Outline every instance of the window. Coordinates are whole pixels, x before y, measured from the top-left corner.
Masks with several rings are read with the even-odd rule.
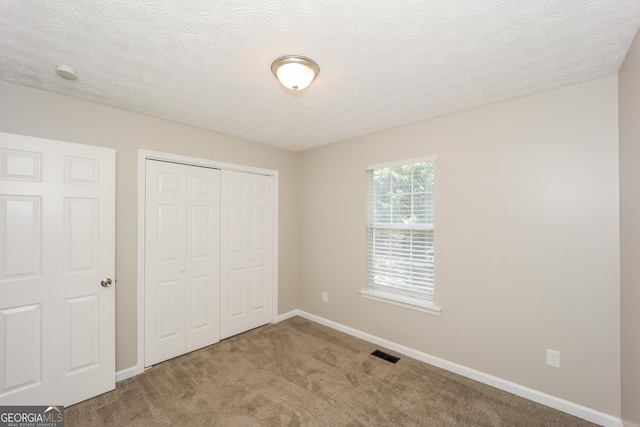
[[[368,166],[369,182],[368,213],[368,268],[367,289],[360,292],[363,296],[435,313],[440,309],[433,304],[434,290],[434,161],[436,157],[388,164]]]

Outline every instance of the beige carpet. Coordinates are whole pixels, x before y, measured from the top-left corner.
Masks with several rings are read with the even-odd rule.
[[[304,319],[296,317],[280,323],[256,329],[195,352],[157,365],[143,374],[118,383],[116,390],[65,409],[66,426],[335,426],[594,426],[591,423],[381,348],[402,359],[395,365],[370,355],[377,346]]]

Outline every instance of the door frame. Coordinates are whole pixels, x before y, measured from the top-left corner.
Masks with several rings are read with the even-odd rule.
[[[145,331],[144,312],[145,285],[144,287],[145,273],[145,222],[146,212],[145,195],[146,161],[151,160],[163,161],[218,169],[265,175],[273,177],[273,230],[274,234],[273,243],[273,289],[272,300],[273,309],[272,318],[275,323],[278,318],[278,198],[279,184],[278,171],[274,170],[223,162],[208,159],[198,158],[163,152],[139,149],[138,154],[138,221],[137,252],[137,310],[136,314],[137,320],[137,353],[136,374],[144,373],[145,348],[144,341]]]

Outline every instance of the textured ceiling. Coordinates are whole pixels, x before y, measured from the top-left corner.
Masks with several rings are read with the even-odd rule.
[[[640,23],[640,0],[409,0],[397,2],[386,0],[274,0],[0,0],[0,79],[182,123],[297,151],[477,106],[617,73]],[[271,61],[284,54],[308,55],[319,63],[321,71],[315,82],[301,94],[290,94],[277,83],[270,70]],[[68,64],[76,69],[79,79],[70,82],[54,75],[56,64]]]

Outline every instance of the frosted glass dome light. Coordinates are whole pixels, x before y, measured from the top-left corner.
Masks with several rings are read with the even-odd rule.
[[[276,59],[272,64],[271,69],[273,73],[282,85],[290,90],[297,91],[305,88],[316,78],[320,71],[317,63],[307,57],[295,55],[287,55]]]

